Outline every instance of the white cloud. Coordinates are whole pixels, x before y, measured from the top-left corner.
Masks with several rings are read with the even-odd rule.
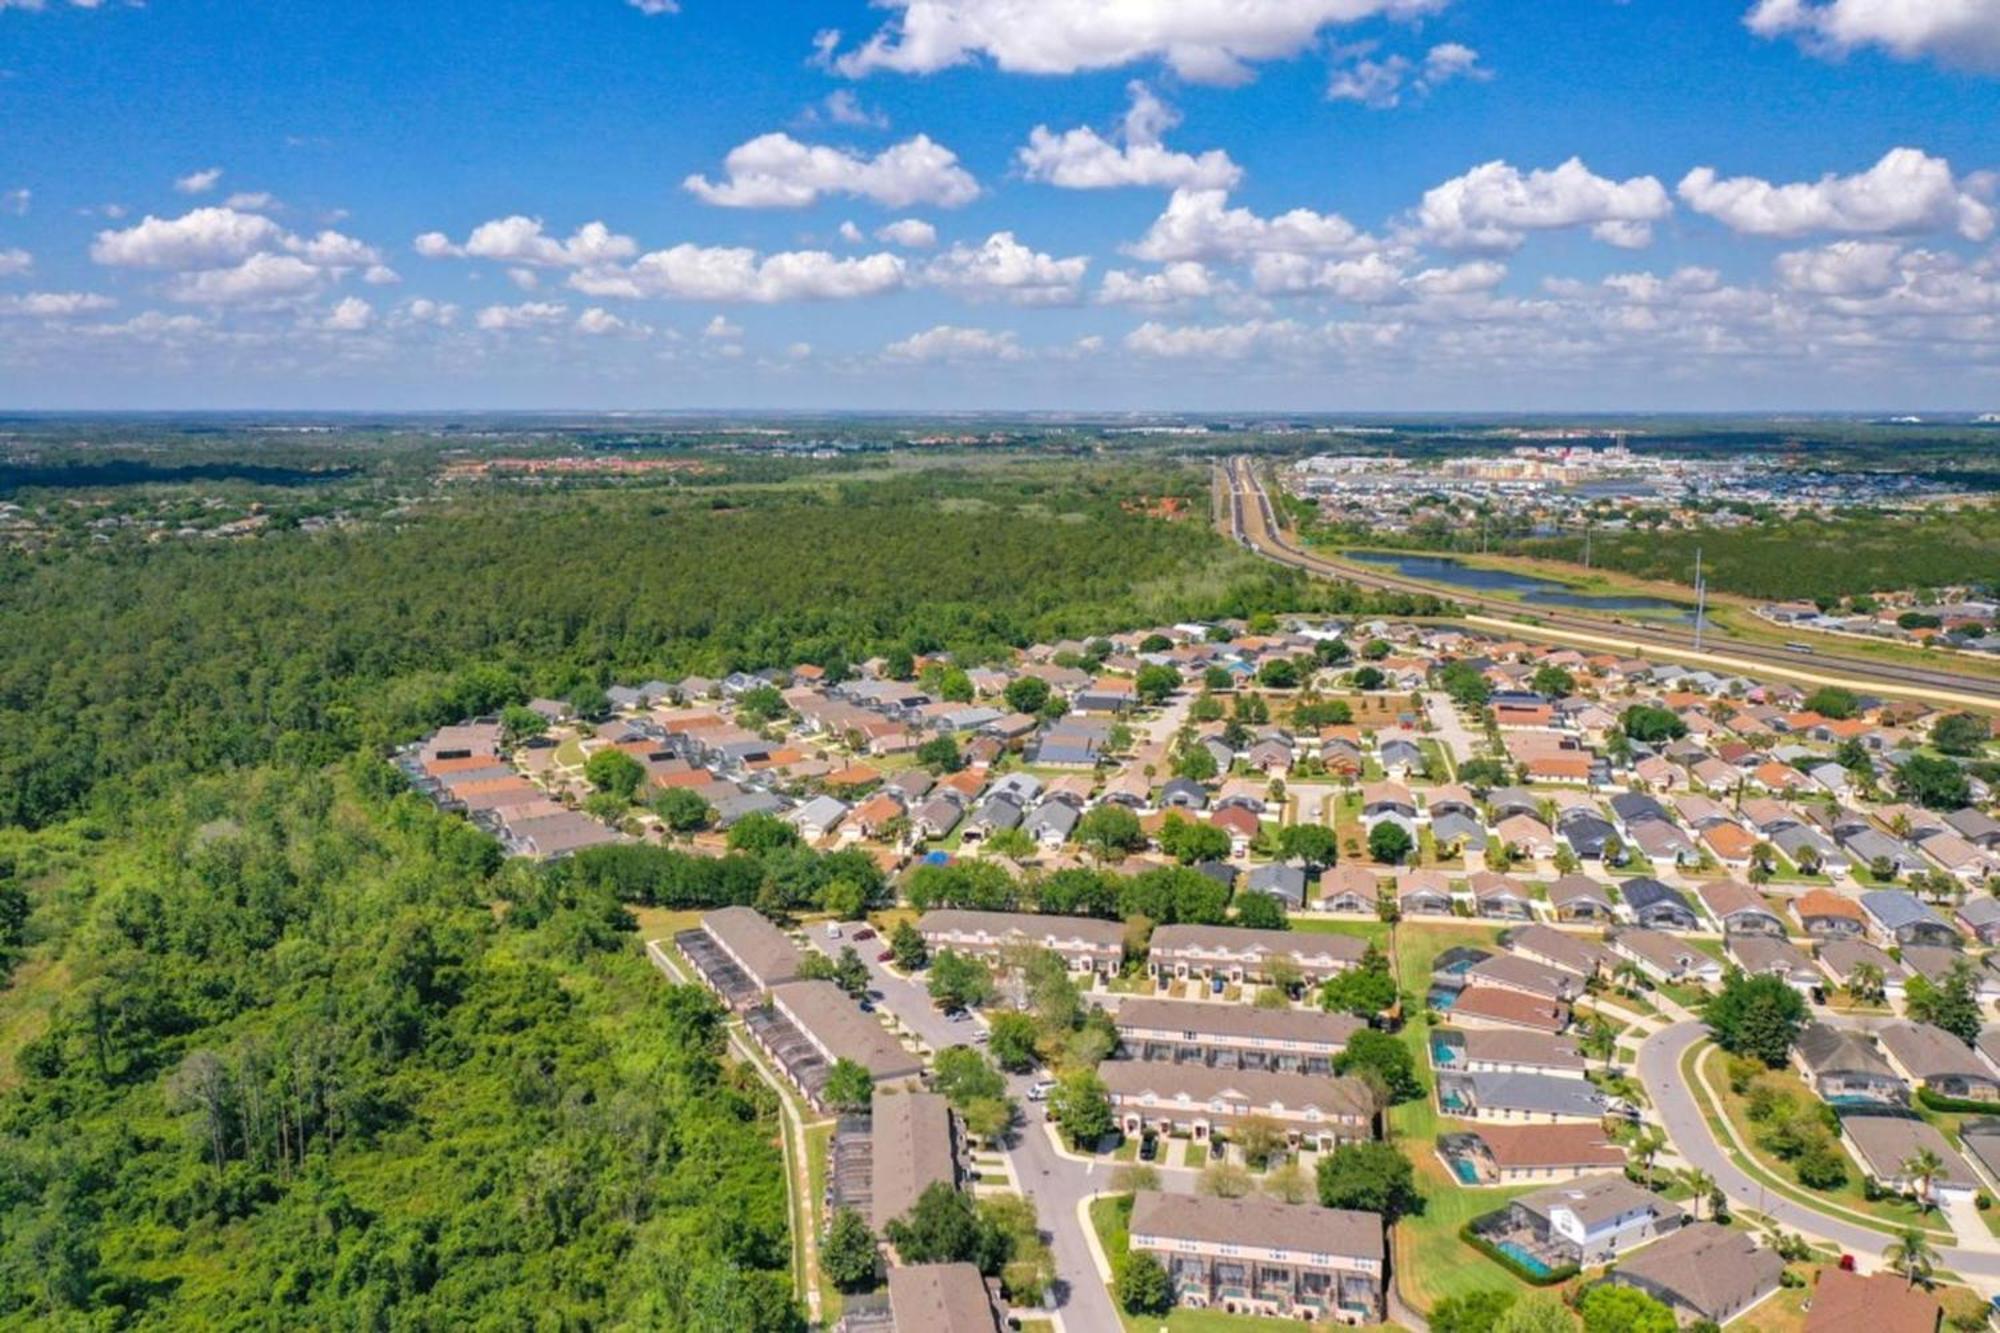
[[[850,244],[861,244],[866,238],[859,226],[850,220],[844,220],[837,229],[837,236],[844,242]]]
[[[660,16],[677,14],[679,10],[678,0],[626,0],[629,5],[647,16]]]
[[[735,324],[722,315],[717,313],[702,330],[701,335],[704,339],[719,340],[733,340],[740,339],[744,332],[742,326]]]
[[[280,243],[283,234],[278,225],[262,215],[223,208],[198,208],[176,219],[163,219],[149,215],[131,229],[99,231],[91,250],[92,258],[101,265],[166,270],[214,267],[236,263]]]
[[[1220,285],[1207,267],[1195,261],[1180,261],[1167,265],[1156,273],[1133,274],[1120,269],[1106,272],[1095,298],[1103,304],[1164,305],[1210,297],[1220,291]]]
[[[1415,228],[1424,238],[1448,248],[1503,250],[1518,248],[1529,231],[1590,225],[1595,239],[1628,249],[1650,244],[1652,224],[1672,213],[1672,204],[1663,185],[1653,176],[1639,176],[1620,182],[1595,175],[1575,156],[1553,169],[1536,169],[1525,174],[1505,161],[1488,162],[1427,191],[1415,214]]]
[[[369,266],[362,275],[363,281],[369,285],[375,286],[394,285],[401,282],[401,277],[395,270],[385,265],[377,263]]]
[[[1013,332],[941,324],[889,345],[884,350],[884,355],[892,359],[910,361],[1019,360],[1024,354]]]
[[[1455,79],[1488,80],[1492,73],[1480,64],[1477,51],[1460,43],[1443,43],[1432,47],[1419,62],[1397,53],[1380,60],[1372,58],[1373,44],[1349,48],[1341,54],[1351,62],[1334,68],[1327,89],[1328,99],[1357,102],[1374,109],[1389,109],[1400,105],[1406,92],[1425,97],[1440,86]]]
[[[256,191],[234,193],[225,199],[223,206],[232,209],[257,212],[277,210],[281,205],[274,195],[268,192]]]
[[[560,303],[536,302],[511,306],[493,305],[480,309],[475,318],[476,325],[480,330],[495,331],[508,331],[550,326],[567,318],[568,307]]]
[[[327,279],[326,271],[291,254],[255,253],[233,267],[204,269],[174,274],[164,289],[168,298],[179,302],[223,304],[265,302],[302,296],[317,291]]]
[[[1508,270],[1504,264],[1486,260],[1479,260],[1447,268],[1430,268],[1417,273],[1407,281],[1406,286],[1414,295],[1427,299],[1469,295],[1490,291],[1505,279]]]
[[[17,216],[25,216],[30,210],[33,194],[29,188],[22,187],[0,192],[0,211]]]
[[[1126,335],[1123,342],[1127,350],[1144,357],[1165,359],[1240,360],[1255,352],[1296,348],[1306,340],[1307,329],[1292,320],[1251,320],[1233,324],[1201,326],[1193,325],[1170,326],[1149,320]]]
[[[508,279],[519,291],[532,292],[538,289],[540,282],[539,275],[532,268],[517,267],[507,270]]]
[[[624,319],[600,307],[590,307],[579,316],[574,325],[577,332],[591,337],[621,336],[628,337],[645,337],[652,331],[647,325]]]
[[[863,105],[853,90],[842,88],[828,94],[820,105],[827,120],[842,127],[884,130],[889,128],[890,118],[880,111]]]
[[[429,298],[413,298],[403,309],[403,314],[411,323],[441,327],[450,326],[455,322],[460,310],[455,304],[437,302]]]
[[[1230,260],[1268,252],[1311,254],[1357,253],[1378,247],[1376,242],[1337,214],[1321,214],[1300,208],[1272,218],[1259,217],[1246,208],[1229,208],[1225,190],[1176,190],[1165,210],[1130,252],[1137,258],[1158,262],[1193,259]]]
[[[972,299],[995,297],[1021,304],[1060,304],[1076,301],[1090,261],[1085,255],[1059,259],[1020,244],[1011,232],[997,232],[976,248],[958,244],[934,260],[924,269],[926,282]]]
[[[357,297],[347,297],[342,300],[328,313],[321,326],[328,331],[343,332],[359,332],[368,328],[375,321],[375,311],[368,302]]]
[[[1791,35],[1816,54],[1841,57],[1863,47],[1876,47],[1901,60],[1930,58],[1948,66],[1991,72],[2000,70],[2000,0],[1758,0],[1744,20],[1753,32],[1768,38]]]
[[[906,218],[891,222],[878,229],[874,234],[878,241],[913,249],[926,249],[935,246],[939,237],[936,228],[927,221],[911,218]]]
[[[324,229],[316,236],[309,238],[287,237],[284,242],[286,250],[316,266],[336,268],[370,266],[379,263],[381,256],[374,248],[341,233]]]
[[[28,250],[17,248],[0,250],[0,277],[10,277],[24,275],[33,269],[33,257]]]
[[[588,296],[631,299],[654,298],[728,302],[774,303],[797,300],[833,300],[870,296],[900,288],[907,276],[903,259],[886,253],[842,259],[824,251],[796,251],[762,255],[750,248],[706,247],[684,244],[642,255],[629,266],[605,266],[583,269],[569,277],[569,287]]]
[[[762,135],[732,149],[724,161],[728,179],[715,184],[699,173],[686,177],[684,187],[703,201],[720,207],[791,208],[807,206],[826,194],[866,198],[888,207],[903,208],[918,204],[957,208],[979,196],[979,185],[958,163],[957,155],[921,134],[868,158],[847,149],[806,145],[780,132]]]
[[[456,245],[442,232],[423,233],[413,243],[418,255],[428,258],[464,257],[518,265],[577,268],[619,262],[638,254],[637,244],[631,237],[615,234],[600,220],[582,225],[564,242],[545,234],[541,219],[515,215],[479,224],[462,245]]]
[[[205,193],[211,190],[218,184],[224,173],[221,167],[212,167],[192,172],[176,179],[172,187],[179,193],[191,195]]]
[[[1884,290],[1896,282],[1903,248],[1897,242],[1842,240],[1817,249],[1783,253],[1775,260],[1775,268],[1783,284],[1792,290],[1827,295],[1845,295]]]
[[[1167,188],[1230,189],[1238,183],[1243,173],[1224,151],[1215,148],[1197,155],[1170,151],[1159,142],[1165,131],[1180,123],[1179,113],[1156,97],[1142,81],[1127,85],[1131,103],[1119,130],[1109,140],[1090,127],[1075,128],[1058,135],[1043,125],[1034,126],[1028,144],[1016,154],[1029,179],[1069,189],[1097,189],[1136,186]]]
[[[15,296],[0,296],[0,315],[13,315],[44,318],[64,318],[113,308],[117,303],[111,298],[100,294],[75,292],[33,292]]]
[[[1917,149],[1899,146],[1866,171],[1851,176],[1823,175],[1818,181],[1775,184],[1756,177],[1719,178],[1714,168],[1703,166],[1689,172],[1679,184],[1679,196],[1695,211],[1714,217],[1736,232],[1757,236],[1795,237],[1817,232],[1894,235],[1948,230],[1974,242],[1988,238],[1995,229],[1994,209],[1962,187],[1945,159],[1932,157]]]
[[[849,78],[876,72],[929,73],[985,56],[1010,73],[1059,74],[1111,68],[1157,57],[1190,82],[1231,83],[1248,79],[1250,63],[1292,56],[1307,48],[1325,27],[1381,16],[1413,17],[1443,8],[1447,0],[1087,0],[880,0],[881,6],[902,12],[857,49],[838,55],[839,33],[824,32],[815,43],[822,61]]]

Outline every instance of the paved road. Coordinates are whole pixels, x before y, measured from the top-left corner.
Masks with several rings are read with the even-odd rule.
[[[1693,633],[1593,618],[1570,612],[1533,611],[1534,624],[1523,623],[1521,605],[1351,565],[1333,563],[1299,550],[1282,533],[1267,494],[1248,459],[1239,458],[1222,465],[1230,492],[1224,531],[1253,552],[1278,563],[1369,587],[1439,596],[1508,619],[1516,631],[1531,638],[1537,625],[1552,631],[1605,637],[1638,650],[1696,661],[1726,656],[1814,681],[1836,679],[1903,694],[1922,694],[1933,699],[1990,708],[2000,705],[2000,681],[1952,672],[1868,662],[1828,652],[1799,654],[1738,639],[1711,625],[1706,631],[1702,653],[1694,654]]]
[[[1424,691],[1423,698],[1427,717],[1433,729],[1433,736],[1446,750],[1454,771],[1479,754],[1484,738],[1470,729],[1449,696],[1439,691]],[[1442,781],[1445,775],[1436,775],[1436,780]]]
[[[1089,1167],[1059,1155],[1043,1129],[1043,1109],[1025,1098],[1033,1077],[1011,1076],[1010,1091],[1023,1106],[1023,1119],[1005,1152],[1023,1192],[1035,1203],[1040,1224],[1048,1236],[1057,1272],[1056,1305],[1065,1333],[1122,1333],[1121,1321],[1099,1274],[1078,1214],[1078,1205],[1085,1197],[1109,1189],[1108,1168]],[[886,947],[878,937],[856,944],[870,968],[873,988],[882,993],[880,1004],[935,1051],[957,1044],[972,1044],[983,1023],[975,1018],[953,1023],[937,1011],[922,983],[893,974],[875,958]],[[813,930],[813,942],[837,951],[840,942],[825,939],[823,927]],[[1165,1187],[1192,1190],[1192,1173],[1166,1173],[1185,1175],[1185,1183]],[[858,924],[843,927],[844,940],[851,941]]]
[[[1681,1073],[1680,1060],[1688,1049],[1707,1034],[1701,1023],[1685,1022],[1666,1027],[1641,1044],[1636,1072],[1654,1102],[1660,1124],[1683,1157],[1714,1178],[1730,1200],[1768,1215],[1787,1229],[1822,1238],[1857,1256],[1864,1266],[1875,1265],[1892,1234],[1854,1224],[1773,1194],[1738,1168],[1713,1135]],[[1939,1264],[1959,1274],[1986,1295],[2000,1290],[2000,1254],[1951,1247],[1939,1249]]]

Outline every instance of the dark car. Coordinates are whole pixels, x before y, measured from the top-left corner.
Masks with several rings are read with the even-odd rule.
[[[1224,1141],[1218,1138],[1211,1137],[1209,1143],[1209,1156],[1211,1160],[1220,1160],[1225,1156],[1226,1148]]]
[[[872,939],[876,937],[876,933],[872,928],[864,927],[853,932],[852,939],[859,941]]]
[[[1143,1135],[1139,1150],[1139,1156],[1142,1161],[1152,1161],[1156,1158],[1158,1151],[1158,1142],[1157,1137],[1151,1134]]]
[[[883,963],[887,963],[893,960],[895,955],[893,949],[886,949],[877,955],[877,961]]]

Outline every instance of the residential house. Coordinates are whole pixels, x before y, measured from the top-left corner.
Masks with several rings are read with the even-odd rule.
[[[1610,1109],[1605,1094],[1586,1080],[1533,1073],[1468,1073],[1464,1075],[1440,1072],[1437,1081],[1438,1108],[1445,1114],[1468,1119],[1528,1123],[1588,1123],[1602,1120]]]
[[[1559,878],[1547,888],[1548,899],[1558,922],[1599,922],[1612,920],[1614,909],[1607,886],[1584,875],[1572,874]]]
[[[1856,978],[1858,970],[1865,965],[1876,970],[1886,999],[1892,1002],[1901,1002],[1905,982],[1911,973],[1908,968],[1872,943],[1855,937],[1823,938],[1816,948],[1817,961],[1822,969],[1841,990],[1848,990]]]
[[[1718,922],[1726,934],[1759,934],[1783,938],[1787,933],[1784,921],[1753,888],[1734,880],[1703,881],[1696,886],[1696,893],[1709,916]]]
[[[1689,1219],[1682,1209],[1615,1173],[1574,1180],[1523,1196],[1509,1204],[1507,1227],[1530,1233],[1535,1247],[1564,1263],[1590,1268],[1612,1262],[1647,1243],[1680,1229]]]
[[[1951,1034],[1929,1024],[1910,1022],[1884,1024],[1875,1034],[1889,1065],[1911,1085],[1927,1088],[1936,1095],[1953,1099],[2000,1102],[2000,1073],[1977,1051]]]
[[[1929,1196],[1947,1204],[1954,1200],[1969,1199],[1982,1188],[1976,1174],[1936,1127],[1924,1120],[1880,1115],[1850,1115],[1841,1117],[1840,1138],[1855,1159],[1880,1188],[1893,1193],[1917,1195],[1927,1191]],[[1926,1180],[1917,1177],[1907,1166],[1918,1154],[1929,1151],[1943,1164],[1943,1169]]]
[[[1627,1160],[1624,1150],[1609,1139],[1602,1123],[1506,1124],[1488,1121],[1468,1130],[1439,1135],[1437,1151],[1462,1183],[1480,1186],[1509,1186],[1539,1182],[1568,1180],[1622,1168]]]
[[[1371,831],[1384,822],[1397,824],[1414,840],[1416,836],[1418,810],[1416,801],[1407,788],[1398,783],[1387,781],[1365,785],[1362,795],[1363,804],[1362,813],[1364,826]]]
[[[1660,931],[1643,928],[1626,928],[1615,931],[1607,940],[1611,952],[1634,965],[1644,974],[1657,982],[1672,983],[1682,982],[1711,983],[1721,980],[1722,966],[1706,953],[1679,939]]]
[[[1262,1070],[1218,1068],[1204,1064],[1138,1060],[1106,1060],[1096,1070],[1106,1089],[1114,1117],[1126,1137],[1137,1139],[1145,1132],[1179,1135],[1200,1142],[1228,1136],[1246,1120],[1262,1117],[1278,1125],[1293,1145],[1327,1152],[1344,1143],[1370,1140],[1374,1134],[1374,1105],[1367,1084],[1357,1078]]]
[[[1612,956],[1602,944],[1585,936],[1539,924],[1530,924],[1509,931],[1501,937],[1501,945],[1517,956],[1585,978],[1609,972],[1613,965]]]
[[[1114,974],[1123,960],[1124,928],[1120,922],[1050,914],[992,912],[961,909],[934,909],[920,917],[916,925],[930,951],[948,950],[1001,963],[1015,950],[1025,946],[1049,950],[1065,960],[1072,972]]]
[[[1699,928],[1699,918],[1687,898],[1678,890],[1650,877],[1638,877],[1621,882],[1620,889],[1627,910],[1637,924],[1648,929],[1692,931]]]
[[[1803,1333],[1937,1333],[1943,1310],[1936,1296],[1887,1268],[1867,1276],[1829,1264],[1819,1269],[1816,1282],[1808,1298]]]
[[[1530,995],[1521,991],[1483,985],[1468,985],[1451,997],[1447,1018],[1453,1025],[1468,1029],[1501,1028],[1527,1030],[1552,1034],[1561,1032],[1568,1026],[1570,1014],[1567,1004]]]
[[[952,1109],[943,1096],[921,1092],[878,1092],[872,1102],[868,1135],[867,1199],[847,1198],[842,1201],[857,1208],[880,1235],[891,1221],[906,1217],[924,1191],[938,1182],[958,1189],[965,1174],[961,1167],[961,1143]]]
[[[1450,1073],[1528,1073],[1545,1076],[1583,1079],[1586,1074],[1585,1061],[1571,1038],[1540,1032],[1494,1028],[1459,1030],[1441,1027],[1432,1029],[1431,1053],[1433,1068]]]
[[[828,1076],[839,1060],[848,1060],[868,1070],[878,1088],[918,1085],[925,1071],[925,1061],[889,1035],[885,1028],[829,980],[804,980],[784,983],[771,989],[768,1008],[754,1008],[745,1012],[746,1029],[814,1108],[825,1110],[824,1091]]]
[[[1440,872],[1433,870],[1412,870],[1399,873],[1396,878],[1396,895],[1399,911],[1404,915],[1452,915],[1452,897],[1449,879]]]
[[[1907,1103],[1908,1087],[1865,1034],[1814,1021],[1799,1031],[1792,1055],[1808,1084],[1823,1100],[1836,1104],[1852,1102],[1897,1106]]]
[[[1248,892],[1263,893],[1275,898],[1291,909],[1304,908],[1306,901],[1307,877],[1304,869],[1298,866],[1284,863],[1268,863],[1253,867],[1246,876],[1244,888]]]
[[[1792,901],[1791,909],[1805,933],[1817,939],[1850,939],[1860,937],[1866,930],[1867,918],[1857,902],[1851,899],[1822,888],[1813,888]]]
[[[732,1008],[740,1010],[760,1001],[768,990],[798,978],[804,958],[792,940],[758,912],[745,906],[728,906],[703,913],[699,929],[678,933],[676,943],[702,980]]]
[[[1538,817],[1525,814],[1514,814],[1500,820],[1495,827],[1494,834],[1502,846],[1527,859],[1539,861],[1553,859],[1559,847],[1554,836]]]
[[[1381,894],[1381,882],[1373,872],[1360,865],[1345,863],[1327,870],[1320,878],[1318,907],[1323,911],[1334,912],[1376,914]]]
[[[1860,904],[1869,921],[1871,935],[1886,947],[1925,944],[1956,948],[1960,942],[1959,934],[1943,917],[1911,893],[1892,890],[1874,890],[1861,895]]]
[[[1353,1323],[1377,1323],[1384,1317],[1385,1245],[1382,1218],[1376,1214],[1284,1203],[1258,1196],[1229,1199],[1141,1191],[1135,1198],[1129,1228],[1133,1253],[1149,1253],[1167,1269],[1176,1304],[1228,1312]]]
[[[1514,991],[1552,1001],[1573,1001],[1583,990],[1582,977],[1572,972],[1544,965],[1517,954],[1502,953],[1490,956],[1471,965],[1460,974],[1467,986],[1487,986]]]
[[[1482,917],[1515,920],[1531,920],[1534,916],[1532,896],[1526,886],[1510,876],[1482,869],[1470,875],[1468,882],[1474,901],[1476,914]]]
[[[1773,1250],[1759,1246],[1748,1232],[1711,1223],[1699,1223],[1682,1229],[1622,1260],[1604,1280],[1637,1288],[1667,1305],[1684,1325],[1701,1319],[1725,1325],[1778,1290],[1786,1262]]]
[[[1726,937],[1726,949],[1731,959],[1748,974],[1777,976],[1809,999],[1824,991],[1826,977],[1799,948],[1783,937],[1764,934],[1731,934]]]
[[[1350,1037],[1366,1025],[1352,1015],[1331,1013],[1314,1008],[1265,1009],[1246,1005],[1130,998],[1112,1013],[1123,1052],[1132,1059],[1204,1064],[1216,1068],[1261,1070],[1326,1075]]]
[[[1355,936],[1189,924],[1176,924],[1158,927],[1150,939],[1149,968],[1159,978],[1218,977],[1237,982],[1269,980],[1272,959],[1289,958],[1307,983],[1314,983],[1355,966],[1366,952],[1366,943]],[[1107,922],[1120,937],[1123,927]]]

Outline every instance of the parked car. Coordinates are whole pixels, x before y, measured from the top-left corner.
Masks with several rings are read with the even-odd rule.
[[[1220,1160],[1226,1155],[1226,1145],[1224,1141],[1218,1138],[1211,1137],[1209,1141],[1209,1156],[1211,1160]]]
[[[877,962],[886,963],[893,961],[894,957],[894,949],[886,949],[877,954]]]
[[[840,925],[836,922],[828,922],[826,929],[827,938],[838,939],[842,938],[842,931]]]
[[[1027,1093],[1028,1100],[1035,1102],[1043,1102],[1056,1085],[1054,1081],[1049,1079],[1041,1079],[1032,1084]]]
[[[872,928],[864,927],[854,932],[853,938],[858,941],[868,940],[876,937],[876,933]]]
[[[1226,986],[1224,978],[1218,976],[1211,978],[1211,993],[1219,995],[1224,993]]]
[[[990,1033],[988,1029],[981,1028],[973,1036],[972,1041],[974,1045],[986,1045],[990,1040]]]
[[[1158,1153],[1158,1141],[1156,1136],[1149,1134],[1143,1136],[1139,1151],[1139,1156],[1142,1161],[1153,1161]]]

